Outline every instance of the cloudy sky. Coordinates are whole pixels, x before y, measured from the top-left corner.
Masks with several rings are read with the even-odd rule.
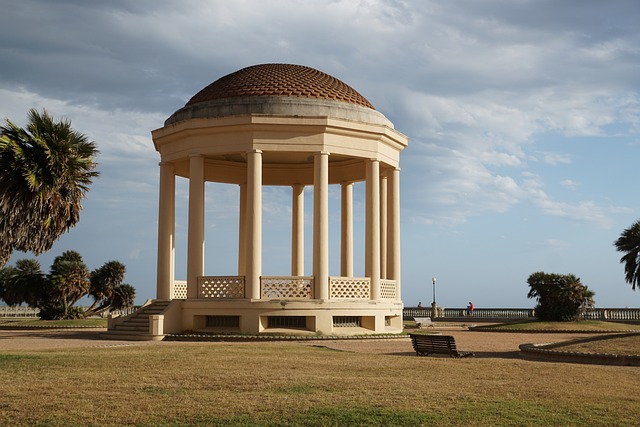
[[[405,305],[432,302],[431,277],[437,277],[436,300],[444,307],[463,307],[470,299],[479,307],[532,307],[534,302],[526,298],[528,276],[535,271],[575,274],[596,293],[597,307],[640,307],[640,294],[624,282],[622,265],[612,242],[640,216],[638,173],[640,141],[640,3],[635,0],[530,1],[526,0],[447,1],[357,0],[314,1],[290,0],[231,1],[145,0],[0,0],[0,116],[24,126],[28,108],[47,109],[56,117],[64,117],[98,144],[101,176],[93,183],[78,226],[63,236],[50,252],[39,257],[46,271],[55,256],[70,248],[81,253],[91,270],[114,258],[127,265],[127,281],[137,289],[139,303],[155,295],[159,155],[154,151],[150,133],[199,90],[220,77],[250,65],[276,62],[306,65],[333,75],[356,89],[411,139],[402,156],[402,280]],[[237,249],[237,189],[208,183],[206,214],[206,274],[233,274]],[[265,188],[264,273],[287,275],[289,270],[290,195],[287,189]],[[185,278],[186,181],[177,180],[177,279]],[[331,218],[332,248],[336,248],[337,216]],[[329,274],[338,274],[337,254],[333,250]],[[338,209],[339,189],[332,189],[330,207]],[[356,191],[356,210],[362,203],[361,189]],[[34,256],[16,252],[11,260]],[[362,223],[356,218],[356,238]],[[356,259],[364,250],[356,247]]]

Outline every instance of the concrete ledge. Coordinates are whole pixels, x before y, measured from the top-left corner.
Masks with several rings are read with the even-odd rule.
[[[186,334],[169,334],[165,336],[164,341],[185,341],[183,342],[196,341],[225,342],[252,341],[260,342],[269,341],[311,341],[334,340],[365,340],[410,338],[405,334],[356,335],[354,336],[332,335],[266,335],[222,334]]]
[[[484,332],[490,332],[521,333],[540,333],[551,334],[555,333],[562,334],[573,334],[577,333],[582,334],[614,334],[637,333],[640,331],[636,330],[591,330],[577,329],[557,330],[535,329],[513,329],[505,327],[474,326],[473,326],[469,326],[469,331]]]

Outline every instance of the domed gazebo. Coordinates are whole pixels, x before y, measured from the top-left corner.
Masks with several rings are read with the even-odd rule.
[[[157,280],[157,315],[150,316],[149,334],[156,336],[188,330],[216,332],[262,333],[266,332],[341,335],[402,332],[402,305],[400,289],[399,153],[407,146],[407,137],[394,129],[393,124],[359,93],[338,79],[309,67],[284,64],[265,64],[247,67],[219,79],[203,89],[166,120],[163,127],[152,132],[155,148],[160,154],[160,195]],[[240,186],[237,276],[204,276],[205,181]],[[262,241],[262,189],[263,185],[291,187],[292,213],[291,271],[275,278],[262,275],[262,252],[269,249],[269,243]],[[175,176],[189,178],[187,265],[186,282],[174,279],[175,217]],[[364,277],[353,277],[353,183],[365,181],[366,208]],[[329,251],[328,190],[330,185],[341,186],[340,276],[329,276]],[[313,271],[304,275],[304,190],[313,186]]]

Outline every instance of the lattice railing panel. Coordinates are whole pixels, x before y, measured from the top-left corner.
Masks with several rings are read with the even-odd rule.
[[[330,290],[329,294],[331,299],[370,299],[370,278],[338,277],[330,277],[329,281],[330,283]]]
[[[187,297],[187,281],[185,280],[174,280],[173,287],[173,295],[172,299],[186,299]]]
[[[214,299],[237,298],[245,298],[245,280],[244,276],[204,276],[198,278],[199,292],[199,298]]]
[[[314,278],[306,276],[261,276],[261,299],[311,299],[313,295]]]
[[[397,299],[397,285],[395,280],[381,279],[380,286],[380,299]]]

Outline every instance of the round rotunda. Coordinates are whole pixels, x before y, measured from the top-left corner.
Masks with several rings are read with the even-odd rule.
[[[160,155],[160,188],[157,269],[157,299],[150,305],[157,309],[150,317],[148,335],[156,337],[187,330],[220,333],[285,333],[331,335],[352,335],[402,332],[402,308],[400,278],[400,153],[407,145],[407,137],[394,129],[393,124],[356,90],[336,78],[310,67],[286,64],[263,64],[248,67],[222,77],[203,89],[166,120],[163,127],[152,131],[153,142]],[[239,186],[237,275],[205,276],[204,232],[205,228],[205,181]],[[262,188],[267,185],[291,188],[291,269],[277,276],[262,275],[262,253],[270,247],[262,238]],[[176,176],[189,179],[186,281],[174,278],[175,254]],[[329,276],[329,229],[328,192],[331,185],[340,186],[340,276]],[[306,186],[313,189],[312,272],[304,272],[304,194]],[[353,242],[353,183],[365,183],[365,242]],[[364,244],[364,277],[354,277],[353,244]]]

